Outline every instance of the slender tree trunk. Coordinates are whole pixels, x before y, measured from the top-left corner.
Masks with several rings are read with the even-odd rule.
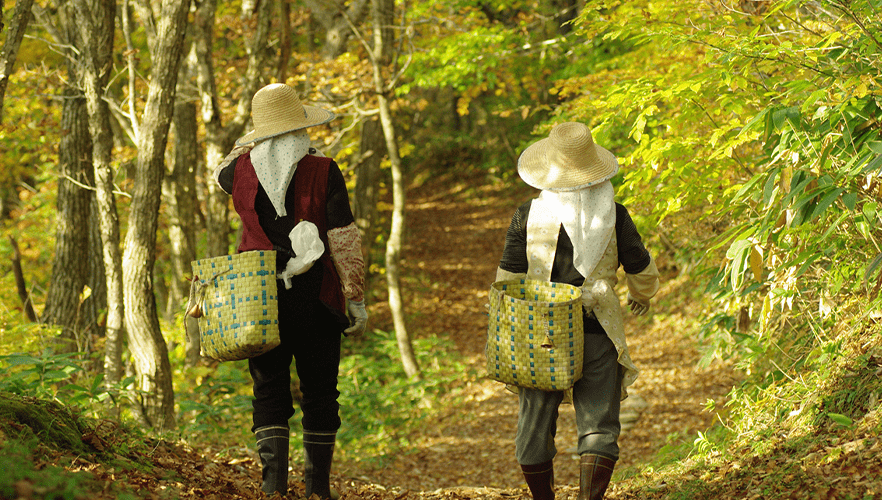
[[[279,0],[280,20],[281,28],[280,49],[276,75],[277,80],[282,83],[286,83],[289,64],[292,52],[291,41],[291,24],[290,19],[291,15],[290,0]]]
[[[172,119],[177,78],[182,55],[190,1],[163,0],[156,28],[156,39],[153,45],[151,74],[141,127],[131,209],[123,256],[124,292],[126,307],[126,322],[141,395],[141,416],[147,425],[169,429],[175,428],[174,397],[167,347],[161,331],[153,292],[152,271],[155,261],[155,253],[162,180],[164,173],[164,157],[170,123]]]
[[[205,142],[206,152],[206,161],[205,170],[200,176],[206,181],[204,198],[206,210],[205,217],[207,241],[206,257],[224,255],[229,253],[230,228],[228,218],[228,197],[212,179],[212,168],[220,163],[232,146],[232,142],[225,135],[222,122],[213,65],[213,34],[217,4],[217,0],[195,0],[196,8],[193,31],[193,44],[188,63],[196,67],[197,83],[201,99],[201,113],[206,132]]]
[[[108,305],[107,298],[107,282],[103,255],[104,249],[101,235],[96,196],[92,195],[90,201],[89,240],[89,269],[87,284],[91,290],[91,296],[84,302],[81,315],[85,324],[99,336],[106,336],[106,329]],[[121,366],[121,351],[116,359]],[[94,179],[94,171],[91,175]],[[107,338],[108,343],[112,339]]]
[[[165,199],[167,200],[167,215],[169,219],[169,238],[171,245],[171,263],[173,279],[169,287],[169,315],[182,314],[189,295],[189,281],[187,277],[192,275],[191,262],[196,259],[196,219],[194,215],[197,207],[196,192],[196,166],[198,162],[197,127],[196,115],[198,111],[195,102],[180,101],[175,105],[174,120],[174,135],[175,141],[173,166],[164,184]],[[198,362],[200,350],[198,326],[184,316],[184,325],[186,332],[186,357],[188,365],[193,366]],[[182,77],[187,73],[182,71]]]
[[[21,262],[21,256],[17,241],[11,236],[9,236],[9,241],[13,251],[12,261],[13,273],[17,289],[25,316],[31,322],[36,322],[37,318],[31,300],[27,287]]]
[[[12,26],[6,38],[2,53],[2,59],[0,59],[0,124],[3,120],[3,104],[6,90],[8,86],[9,78],[13,70],[17,57],[18,50],[23,39],[26,28],[31,18],[31,11],[34,0],[18,0],[13,15],[12,22]],[[2,28],[2,9],[0,9],[0,28]]]
[[[361,231],[366,269],[370,269],[372,262],[372,249],[376,238],[377,204],[382,160],[385,155],[385,140],[382,127],[377,119],[367,119],[362,122],[362,128],[360,148],[361,159],[355,169],[356,179],[353,207],[356,223]],[[366,288],[371,288],[366,283]]]
[[[391,165],[393,198],[392,218],[389,237],[386,248],[386,270],[389,301],[399,350],[405,372],[408,377],[418,376],[420,371],[405,324],[405,318],[400,283],[400,256],[405,225],[405,198],[404,179],[394,124],[388,99],[391,92],[386,86],[382,73],[381,59],[383,52],[382,47],[391,44],[391,40],[386,38],[391,31],[385,30],[388,20],[384,14],[394,8],[394,0],[373,0],[372,7],[375,44],[378,39],[381,43],[371,58],[373,69],[373,79],[380,112],[380,120]]]
[[[120,236],[118,215],[113,190],[113,177],[112,158],[113,140],[110,123],[110,109],[104,98],[105,88],[110,77],[116,4],[114,0],[100,0],[96,2],[76,0],[74,21],[83,45],[80,55],[79,79],[84,90],[89,117],[89,128],[93,145],[92,161],[95,174],[97,205],[98,209],[108,296],[108,313],[105,331],[107,336],[105,347],[105,379],[110,386],[120,382],[122,371],[122,338],[124,314],[121,262],[119,247]]]

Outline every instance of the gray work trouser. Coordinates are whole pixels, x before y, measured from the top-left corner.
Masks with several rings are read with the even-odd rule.
[[[585,334],[582,378],[573,386],[573,404],[575,409],[578,434],[578,454],[592,453],[616,460],[619,455],[617,440],[621,428],[619,419],[621,388],[621,370],[617,361],[617,352],[614,345],[605,334]],[[516,456],[519,464],[524,465],[540,464],[553,459],[557,451],[554,442],[557,426],[558,409],[564,397],[564,393],[525,388],[519,388],[519,410],[516,442]]]

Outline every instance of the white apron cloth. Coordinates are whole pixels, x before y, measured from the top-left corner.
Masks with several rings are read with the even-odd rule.
[[[550,281],[560,225],[564,226],[573,244],[574,251],[573,260],[576,269],[586,278],[582,288],[585,310],[592,311],[617,350],[619,364],[623,367],[622,400],[627,397],[627,388],[637,379],[638,372],[629,355],[624,330],[622,310],[614,288],[618,280],[616,274],[618,266],[617,242],[615,234],[615,208],[612,185],[609,181],[574,192],[554,192],[544,191],[532,203],[528,217],[527,234],[528,279]]]

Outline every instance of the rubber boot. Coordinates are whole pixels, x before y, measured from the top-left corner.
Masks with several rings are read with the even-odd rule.
[[[521,465],[522,471],[526,481],[534,500],[554,500],[555,496],[553,488],[553,461],[550,460],[544,463],[533,465]]]
[[[336,432],[315,432],[303,430],[305,496],[309,498],[314,494],[323,500],[331,500],[333,496],[330,486],[330,475],[336,436]]]
[[[580,492],[577,500],[602,500],[610,482],[615,464],[614,460],[602,456],[591,454],[583,454],[580,459]]]
[[[261,488],[263,492],[270,494],[277,492],[284,496],[287,492],[289,437],[289,429],[287,425],[276,425],[274,426],[266,426],[256,429],[255,434],[257,442],[257,450],[262,464],[262,483]]]

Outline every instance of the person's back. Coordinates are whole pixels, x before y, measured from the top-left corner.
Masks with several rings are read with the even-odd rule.
[[[521,205],[512,217],[496,277],[497,281],[523,279],[567,283],[581,288],[584,313],[584,347],[582,376],[569,391],[546,391],[523,387],[518,388],[519,407],[516,455],[533,497],[538,500],[553,499],[553,459],[557,452],[554,442],[559,405],[567,398],[574,404],[579,435],[578,451],[581,456],[580,500],[599,500],[603,498],[619,453],[617,441],[621,428],[619,420],[620,401],[627,396],[626,387],[636,380],[637,370],[629,357],[619,300],[615,293],[616,271],[620,265],[624,268],[629,291],[628,302],[633,314],[645,314],[658,287],[658,272],[625,207],[614,202],[614,189],[609,181],[618,171],[618,163],[612,154],[594,143],[588,128],[583,124],[569,122],[554,127],[550,135],[527,148],[519,158],[518,173],[526,183],[541,190],[540,196]]]

